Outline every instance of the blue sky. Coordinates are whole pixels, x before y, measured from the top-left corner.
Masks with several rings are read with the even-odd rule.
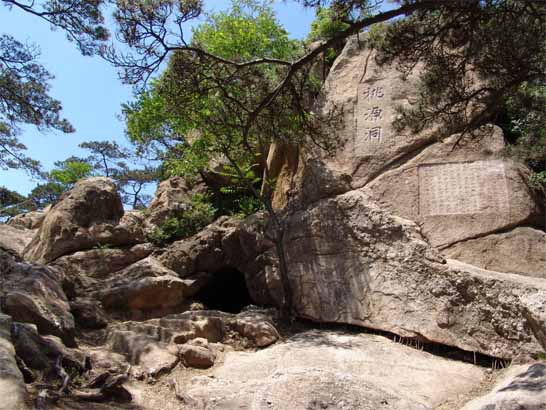
[[[50,169],[55,161],[62,160],[72,155],[84,155],[83,151],[77,147],[80,142],[92,140],[114,140],[123,145],[128,145],[124,133],[124,124],[118,119],[121,104],[131,99],[132,89],[119,81],[116,70],[103,60],[97,57],[83,57],[77,50],[75,46],[66,40],[64,33],[57,31],[51,31],[47,23],[33,16],[15,9],[9,11],[6,7],[0,6],[0,32],[12,35],[19,40],[37,45],[41,51],[40,62],[56,77],[51,83],[51,95],[62,102],[64,116],[77,128],[74,134],[66,134],[51,132],[40,132],[32,127],[25,127],[20,139],[28,148],[28,155],[40,161],[46,169]],[[295,39],[305,37],[315,13],[311,10],[304,10],[299,6],[291,2],[275,1],[275,7],[280,21]],[[25,172],[12,170],[6,171],[0,170],[0,185],[27,195],[36,184]],[[217,10],[225,7],[229,4],[229,0],[205,0],[206,6]]]

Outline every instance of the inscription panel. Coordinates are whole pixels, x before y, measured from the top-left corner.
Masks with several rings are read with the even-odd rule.
[[[386,135],[383,123],[387,118],[384,105],[387,99],[385,87],[367,84],[360,84],[358,90],[358,95],[356,115],[357,136],[365,143],[382,143]]]
[[[419,184],[419,213],[423,216],[464,214],[493,213],[501,213],[508,212],[509,206],[507,185],[503,160],[493,160],[491,161],[483,161],[421,165],[418,172]]]

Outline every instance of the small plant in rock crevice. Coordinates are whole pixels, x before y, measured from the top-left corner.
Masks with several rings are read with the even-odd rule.
[[[188,208],[181,212],[177,215],[169,218],[164,221],[149,234],[147,239],[151,242],[157,245],[163,245],[174,241],[192,236],[212,222],[215,216],[216,210],[211,204],[207,196],[200,194],[195,194],[192,198]]]

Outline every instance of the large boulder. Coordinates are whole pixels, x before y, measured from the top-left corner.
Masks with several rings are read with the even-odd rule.
[[[30,323],[35,324],[39,332],[46,335],[54,335],[60,337],[67,346],[75,346],[75,328],[74,319],[71,313],[67,298],[61,287],[59,275],[53,269],[20,261],[9,255],[0,251],[0,271],[3,281],[3,310],[12,317],[14,321]]]
[[[112,278],[98,282],[96,290],[90,294],[92,298],[100,301],[105,310],[127,317],[140,318],[147,316],[156,317],[182,310],[188,305],[188,300],[195,294],[208,282],[209,276],[205,274],[198,274],[181,279],[175,272],[163,266],[155,257],[148,257],[120,271]]]
[[[0,248],[13,254],[20,256],[22,255],[25,248],[31,241],[35,232],[35,231],[30,230],[23,227],[7,225],[8,224],[0,224]]]
[[[65,289],[70,295],[77,294],[81,294],[94,289],[101,284],[102,280],[111,278],[117,272],[147,257],[153,252],[154,248],[151,244],[144,243],[120,248],[105,247],[77,252],[60,257],[48,265],[63,273],[63,281]]]
[[[432,126],[418,133],[408,130],[400,130],[396,123],[400,109],[410,108],[418,102],[418,81],[423,69],[418,64],[409,75],[403,75],[394,64],[378,64],[376,51],[366,46],[366,36],[352,37],[334,64],[323,89],[324,98],[317,108],[328,114],[337,109],[342,116],[332,133],[339,146],[334,152],[324,152],[314,148],[306,148],[300,153],[289,151],[288,147],[272,146],[268,160],[272,175],[278,179],[272,203],[278,208],[304,208],[322,198],[332,197],[363,187],[369,188],[372,198],[384,209],[397,216],[414,221],[421,227],[426,240],[439,249],[456,245],[457,251],[447,251],[445,255],[459,254],[463,262],[474,263],[477,250],[484,247],[475,241],[466,245],[466,241],[504,232],[519,226],[531,226],[537,229],[544,229],[544,201],[528,183],[530,173],[526,166],[506,157],[503,132],[496,126],[486,126],[472,135],[449,135],[448,131]],[[495,270],[513,272],[513,263],[504,258],[495,263]],[[536,268],[528,264],[514,271],[537,277]],[[531,260],[539,262],[544,249],[538,245],[536,250],[526,253]],[[518,236],[522,231],[512,231],[512,241],[528,241],[528,235]]]
[[[204,184],[200,183],[195,186],[191,185],[185,178],[175,176],[165,180],[160,183],[157,189],[153,200],[150,204],[146,211],[146,223],[148,231],[154,227],[159,225],[168,218],[176,216],[188,209],[193,194],[204,190]]]
[[[23,377],[17,365],[15,357],[16,353],[12,343],[11,334],[12,321],[10,317],[0,313],[0,398],[0,410],[26,410],[31,408],[28,404],[28,397],[24,382]]]
[[[140,228],[134,222],[133,217],[129,220],[122,220],[124,213],[122,202],[114,184],[109,178],[97,177],[84,180],[77,183],[72,190],[63,195],[58,203],[47,213],[42,225],[24,251],[24,257],[31,262],[48,263],[63,255],[100,246],[109,245],[120,246],[134,244],[143,241],[143,234]]]
[[[410,221],[393,216],[375,204],[364,190],[356,190],[333,198],[322,200],[288,217],[285,245],[290,285],[296,310],[299,316],[322,322],[348,323],[391,332],[400,335],[458,347],[464,350],[484,353],[496,357],[510,358],[522,353],[535,353],[541,349],[523,312],[532,312],[538,322],[545,319],[544,302],[546,295],[546,282],[540,279],[480,270],[457,262],[446,263],[441,255],[426,242],[417,225]]]

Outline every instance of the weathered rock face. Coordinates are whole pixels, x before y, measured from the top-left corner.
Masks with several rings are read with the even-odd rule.
[[[143,232],[131,221],[121,221],[124,213],[121,200],[112,181],[107,178],[98,177],[84,180],[77,183],[73,189],[65,194],[61,199],[46,215],[40,228],[24,251],[24,258],[30,261],[42,263],[48,263],[61,256],[74,252],[92,248],[101,245],[109,244],[118,246],[134,244],[143,241]]]
[[[160,183],[157,189],[153,200],[146,211],[147,215],[146,222],[148,229],[159,224],[168,218],[174,216],[187,209],[191,200],[192,192],[196,188],[189,185],[185,179],[181,177],[172,177]]]
[[[0,273],[4,282],[4,293],[3,310],[12,317],[14,321],[32,323],[36,325],[40,333],[59,336],[67,346],[75,346],[75,337],[74,320],[69,307],[68,301],[60,285],[60,277],[56,272],[49,268],[18,261],[9,255],[0,251]]]
[[[467,404],[462,410],[541,410],[546,408],[546,365],[542,362],[529,365],[511,367],[501,382],[490,393]]]
[[[420,68],[416,67],[410,76],[404,79],[394,65],[377,65],[375,52],[366,48],[365,39],[361,44],[353,37],[335,63],[325,84],[323,110],[328,111],[334,107],[343,108],[343,122],[335,131],[335,136],[343,145],[331,155],[308,149],[296,162],[289,154],[284,159],[272,148],[270,155],[271,169],[281,175],[273,200],[277,208],[294,201],[301,209],[319,199],[331,197],[362,187],[369,188],[372,198],[384,209],[395,215],[418,223],[427,241],[440,249],[456,244],[457,252],[463,262],[473,263],[477,258],[464,258],[475,253],[478,242],[466,243],[466,241],[505,231],[520,226],[544,227],[544,202],[527,183],[529,172],[526,167],[505,157],[504,152],[505,144],[502,131],[497,127],[485,127],[474,137],[460,140],[458,135],[444,135],[441,141],[436,138],[434,129],[428,129],[418,134],[398,130],[393,124],[399,108],[408,108],[417,101],[417,84]],[[511,273],[512,263],[495,263],[495,270]],[[528,266],[515,272],[536,276],[535,268]],[[533,260],[540,260],[543,251],[538,247],[536,253],[526,255]],[[521,231],[513,231],[514,242]]]
[[[288,217],[285,247],[295,304],[299,315],[321,322],[350,323],[391,332],[408,337],[414,337],[458,347],[468,351],[476,351],[499,357],[512,357],[523,352],[535,352],[541,350],[522,312],[525,307],[542,319],[545,313],[543,301],[546,296],[546,282],[542,280],[473,269],[459,264],[445,264],[440,254],[426,242],[414,223],[392,216],[373,203],[362,189],[321,201]]]
[[[0,395],[1,399],[0,404],[0,410],[27,410],[31,406],[27,406],[28,398],[22,375],[17,365],[15,357],[15,350],[11,338],[11,331],[12,321],[10,317],[0,313]]]
[[[70,293],[83,292],[100,286],[102,280],[110,278],[115,273],[147,257],[153,252],[154,248],[151,244],[136,244],[138,245],[120,248],[108,248],[108,247],[77,252],[72,254],[63,256],[48,265],[63,273],[63,281],[66,288],[70,289]]]
[[[506,232],[484,236],[476,239],[460,242],[442,251],[449,258],[463,261],[487,270],[512,273],[546,279],[546,232],[528,227],[520,227]]]
[[[17,215],[11,219],[8,223],[10,226],[23,228],[30,229],[36,229],[40,228],[41,224],[42,224],[45,217],[46,213],[49,208],[43,211],[33,211]]]
[[[374,197],[384,208],[399,216],[416,221],[422,226],[424,234],[432,245],[442,247],[522,224],[541,223],[541,209],[533,192],[527,185],[528,171],[521,165],[501,157],[501,151],[504,147],[504,138],[501,130],[495,127],[483,130],[484,135],[475,141],[464,141],[453,151],[453,146],[458,138],[457,135],[432,145],[401,166],[383,174],[369,184]]]
[[[257,409],[296,410],[346,409],[425,410],[436,409],[449,398],[466,394],[482,381],[484,370],[467,364],[452,362],[391,342],[378,336],[362,335],[346,335],[330,332],[307,332],[293,337],[286,342],[255,353],[228,352],[221,367],[216,368],[210,377],[194,377],[184,391],[192,398],[204,408],[214,410],[236,409],[245,410]]]
[[[148,257],[120,271],[112,278],[108,280],[101,281],[99,289],[92,293],[92,298],[100,301],[106,310],[113,311],[132,317],[141,317],[145,315],[160,316],[178,311],[187,303],[189,298],[199,291],[203,285],[207,283],[209,276],[205,274],[197,274],[187,278],[181,279],[176,273],[160,264],[154,257]]]
[[[0,248],[16,255],[21,256],[25,248],[31,240],[35,232],[31,230],[17,226],[13,226],[5,224],[0,224]]]

